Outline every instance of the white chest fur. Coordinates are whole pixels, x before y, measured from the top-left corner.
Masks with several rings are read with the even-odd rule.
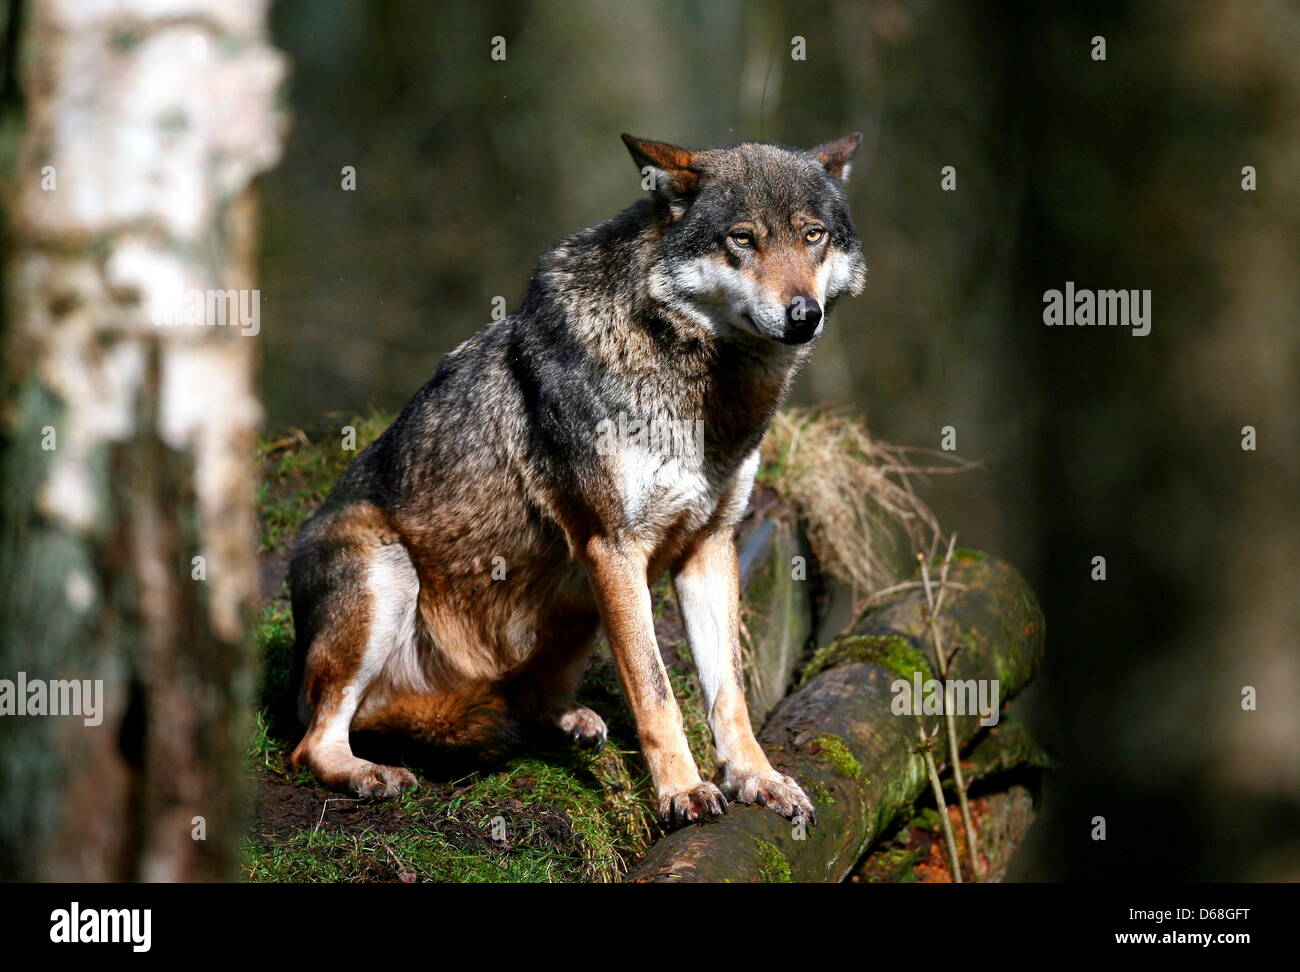
[[[709,469],[701,452],[665,452],[648,448],[627,448],[614,457],[625,527],[636,533],[660,530],[676,523],[689,530],[701,528],[725,505],[724,517],[735,520],[742,514],[747,503],[759,457],[756,449],[731,475]]]

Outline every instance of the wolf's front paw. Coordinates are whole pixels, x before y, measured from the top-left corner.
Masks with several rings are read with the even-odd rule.
[[[584,706],[575,705],[562,713],[555,721],[557,726],[576,743],[581,746],[593,748],[599,752],[606,743],[608,733],[606,725],[601,717],[592,710]]]
[[[788,819],[802,818],[815,825],[817,821],[815,808],[796,780],[772,770],[765,772],[747,773],[726,771],[722,788],[731,800],[745,804],[755,804],[772,809]]]
[[[722,815],[727,812],[728,802],[718,787],[711,783],[701,783],[691,789],[675,793],[661,794],[659,800],[659,815],[665,825],[680,825]]]
[[[416,779],[411,772],[403,768],[364,763],[364,767],[354,772],[348,780],[347,789],[355,796],[363,798],[369,797],[384,798],[395,796],[405,790],[413,788],[417,785]]]

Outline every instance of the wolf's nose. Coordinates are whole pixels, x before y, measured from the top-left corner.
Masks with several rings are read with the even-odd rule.
[[[797,330],[814,330],[824,314],[819,302],[812,298],[796,297],[787,308],[787,319],[789,324]]]
[[[786,313],[787,321],[786,332],[782,339],[786,343],[796,344],[808,341],[817,333],[823,314],[820,304],[814,299],[803,297],[797,297],[788,305]]]

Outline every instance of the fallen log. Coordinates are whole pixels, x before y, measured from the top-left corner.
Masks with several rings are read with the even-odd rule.
[[[980,880],[991,884],[1002,881],[1036,817],[1044,774],[1055,764],[1037,745],[1024,727],[1013,720],[1004,720],[987,733],[982,733],[980,743],[962,756],[964,775],[970,786],[971,811],[978,828],[978,845],[985,870]],[[944,846],[938,814],[928,803],[928,790],[916,806],[902,810],[898,819],[852,871],[849,881],[871,883],[952,882],[951,863]],[[950,796],[947,812],[961,853],[964,875],[969,878],[967,849],[959,809]]]
[[[929,819],[923,819],[918,825],[905,827],[895,840],[887,840],[869,852],[849,877],[848,881],[861,883],[952,883],[949,859],[937,827],[929,826]],[[1003,789],[971,800],[972,814],[979,827],[979,847],[987,870],[982,879],[985,883],[999,883],[1004,879],[1007,869],[1033,821],[1036,811],[1036,804],[1031,789],[1019,784],[1009,784]],[[950,823],[962,849],[963,873],[968,875],[965,859],[966,850],[962,836],[962,820],[955,804],[947,808]]]
[[[923,761],[916,753],[918,717],[928,731],[943,721],[940,715],[894,714],[895,683],[933,678],[924,589],[915,585],[887,595],[835,641],[819,650],[805,670],[802,686],[776,706],[759,737],[776,768],[799,779],[816,804],[819,822],[814,828],[790,822],[763,808],[735,806],[721,819],[679,830],[658,841],[626,876],[631,882],[689,882],[842,881],[901,808],[910,805],[928,784]],[[948,575],[948,591],[938,623],[945,648],[952,653],[949,678],[997,689],[1000,705],[1024,689],[1043,656],[1044,620],[1032,590],[1012,567],[976,551],[957,551]],[[963,746],[982,729],[978,712],[956,715],[956,731]],[[932,753],[942,768],[948,750],[939,744]]]

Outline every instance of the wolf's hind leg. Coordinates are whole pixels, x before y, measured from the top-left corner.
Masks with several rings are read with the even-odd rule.
[[[325,786],[359,796],[388,797],[417,784],[414,775],[402,768],[378,765],[353,755],[348,734],[359,705],[391,655],[416,637],[416,613],[419,583],[406,549],[399,542],[350,544],[332,554],[333,558],[345,557],[352,562],[320,564],[317,576],[344,580],[322,593],[329,603],[315,605],[315,614],[326,619],[314,636],[306,659],[303,686],[304,702],[311,715],[307,731],[291,757],[295,770],[305,765]]]
[[[574,702],[557,715],[553,724],[579,745],[593,748],[598,751],[603,749],[608,737],[608,729],[602,717],[593,710]]]
[[[558,610],[539,623],[539,647],[512,685],[513,707],[515,712],[543,725],[555,727],[580,746],[602,749],[609,734],[605,722],[595,711],[576,702],[576,692],[590,655],[599,621],[596,609]]]

